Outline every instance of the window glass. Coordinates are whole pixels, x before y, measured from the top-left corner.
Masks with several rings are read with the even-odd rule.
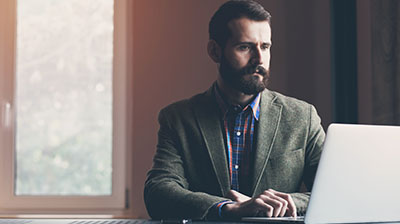
[[[112,70],[113,46],[113,0],[17,0],[17,32],[16,89],[15,98],[16,102],[15,191],[15,195],[110,195],[112,190]]]

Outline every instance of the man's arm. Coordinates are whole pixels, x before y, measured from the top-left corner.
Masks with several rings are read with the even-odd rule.
[[[177,133],[171,126],[168,120],[166,111],[162,110],[159,115],[160,128],[158,134],[158,139],[157,150],[153,160],[153,166],[148,175],[145,185],[144,194],[144,198],[148,213],[153,219],[182,218],[203,219],[208,215],[208,211],[217,203],[228,199],[212,195],[202,192],[193,192],[189,190],[189,185],[185,176],[184,162],[182,159],[180,150],[182,150],[179,144]]]

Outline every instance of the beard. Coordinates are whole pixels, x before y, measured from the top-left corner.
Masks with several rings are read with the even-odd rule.
[[[219,70],[222,79],[229,85],[235,89],[248,95],[254,95],[259,93],[263,91],[267,86],[269,79],[269,70],[265,69],[262,65],[253,65],[249,64],[244,67],[240,69],[236,69],[228,62],[224,56],[221,59]],[[252,75],[253,73],[257,73],[262,76],[261,81],[258,76]],[[248,76],[248,79],[245,78]]]

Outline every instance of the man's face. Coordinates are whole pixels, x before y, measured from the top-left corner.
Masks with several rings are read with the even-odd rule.
[[[228,40],[223,50],[219,69],[222,79],[226,84],[239,91],[249,95],[256,94],[262,91],[266,88],[268,82],[269,76],[270,50],[271,44],[271,29],[269,23],[266,21],[256,21],[245,18],[239,18],[229,22],[228,25],[231,31],[231,36]]]

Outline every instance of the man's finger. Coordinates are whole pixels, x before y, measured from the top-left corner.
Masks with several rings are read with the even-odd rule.
[[[267,190],[270,191],[274,193],[276,195],[284,199],[288,202],[288,209],[286,213],[287,216],[291,216],[296,218],[297,216],[297,209],[293,200],[290,194],[279,192],[272,189]]]
[[[273,199],[280,201],[282,204],[283,205],[279,214],[278,215],[278,216],[282,216],[281,217],[285,215],[287,213],[288,207],[289,202],[283,198],[280,197],[271,193],[271,196],[269,196]]]
[[[265,203],[265,201],[260,197],[259,197],[254,200],[254,201],[257,207],[257,210],[260,211],[264,211],[263,213],[268,217],[273,217],[274,207],[269,204]]]
[[[270,195],[261,194],[259,197],[267,204],[273,207],[273,211],[272,216],[276,217],[280,215],[284,205],[281,201],[269,196]]]

